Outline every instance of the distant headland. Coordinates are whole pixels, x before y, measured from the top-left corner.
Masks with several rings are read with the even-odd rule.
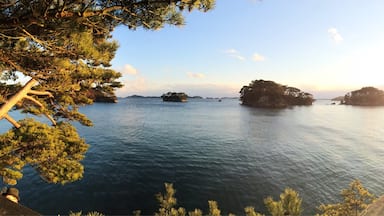
[[[211,97],[195,96],[191,96],[187,95],[188,97],[186,98],[191,99],[199,99],[214,100],[231,99],[239,99],[239,97]],[[135,95],[131,95],[126,97],[119,97],[122,98],[144,98],[142,99],[147,98],[163,98],[160,96],[147,96],[139,95],[133,94]]]
[[[273,81],[260,79],[252,81],[248,86],[243,86],[240,91],[240,97],[213,97],[189,96],[183,92],[168,92],[160,96],[144,96],[135,94],[124,98],[152,98],[161,99],[167,102],[185,102],[190,99],[207,100],[216,100],[221,101],[224,99],[239,99],[242,105],[265,108],[284,108],[297,105],[312,105],[315,100],[312,94],[302,91],[298,88],[280,84]],[[349,92],[343,96],[334,97],[333,99],[328,98],[325,100],[331,100],[333,105],[339,104],[343,105],[366,106],[384,106],[384,91],[373,87],[363,87],[361,89]],[[93,93],[95,98],[94,102],[117,102],[117,98],[109,97],[104,94],[99,94]]]
[[[130,96],[125,97],[128,98],[161,98],[161,96],[148,96],[136,95],[132,95]]]

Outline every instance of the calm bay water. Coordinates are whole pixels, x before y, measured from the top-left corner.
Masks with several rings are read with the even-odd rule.
[[[264,211],[263,198],[270,195],[277,199],[279,194],[288,186],[297,190],[303,199],[304,214],[314,214],[316,206],[325,203],[335,202],[341,189],[346,188],[353,179],[359,179],[374,194],[384,194],[384,107],[370,107],[332,106],[329,101],[318,101],[312,106],[278,110],[248,108],[240,105],[238,100],[228,99],[222,101],[193,99],[186,103],[166,103],[158,99],[122,99],[116,104],[96,104],[82,108],[82,112],[88,115],[93,121],[95,126],[90,128],[78,126],[79,132],[91,146],[84,161],[85,171],[83,180],[62,186],[47,184],[30,169],[26,169],[24,177],[17,186],[21,192],[21,203],[43,214],[67,214],[71,211],[98,211],[109,215],[113,214],[126,215],[137,209],[141,209],[143,214],[153,214],[158,207],[154,194],[164,191],[164,182],[169,182],[174,184],[179,205],[191,211],[195,208],[206,210],[208,206],[208,200],[217,200],[223,214],[231,212],[239,215],[243,214],[243,207],[253,206],[259,211]],[[1,120],[0,128],[4,130],[10,125],[6,122]]]

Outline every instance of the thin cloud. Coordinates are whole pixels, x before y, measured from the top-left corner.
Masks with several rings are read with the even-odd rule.
[[[336,28],[329,28],[328,31],[328,33],[332,39],[334,41],[338,43],[343,41],[344,40],[342,36],[340,34]]]
[[[240,55],[234,55],[231,57],[233,57],[239,60],[244,61],[245,59],[246,58]]]
[[[125,64],[121,70],[122,75],[123,74],[132,75],[136,75],[138,74],[138,70],[131,65],[130,64],[126,64],[126,66]]]
[[[121,96],[126,96],[130,94],[140,94],[140,92],[147,91],[150,85],[148,83],[147,79],[143,76],[140,73],[136,68],[129,64],[125,64],[124,66],[118,68],[117,71],[121,72],[123,76],[120,79],[120,81],[123,85],[123,87],[116,90],[116,95]]]
[[[225,53],[230,54],[238,54],[238,51],[234,49],[229,49],[225,51]]]
[[[265,57],[257,53],[254,53],[252,57],[252,60],[258,62],[265,61]]]
[[[132,79],[125,79],[120,81],[125,85],[123,87],[116,90],[116,95],[121,96],[126,96],[132,94],[139,94],[140,92],[144,92],[149,89],[149,85],[147,79],[139,74]]]
[[[230,57],[235,58],[239,60],[244,61],[245,59],[246,58],[242,56],[237,50],[233,49],[229,49],[224,52],[230,56]]]
[[[188,77],[192,78],[201,79],[205,78],[205,75],[201,73],[195,73],[189,72],[187,73]]]

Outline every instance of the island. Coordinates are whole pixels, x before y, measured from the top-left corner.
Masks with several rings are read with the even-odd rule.
[[[118,101],[116,96],[112,93],[113,94],[97,89],[90,89],[88,92],[87,96],[94,102],[109,103],[117,103]]]
[[[203,99],[203,97],[201,96],[188,96],[188,98],[195,99]]]
[[[331,99],[331,101],[337,101],[341,102],[344,101],[344,96],[338,96],[336,97]]]
[[[243,105],[255,107],[270,108],[284,108],[295,105],[312,105],[314,100],[312,94],[301,91],[300,89],[279,84],[272,81],[262,80],[254,80],[247,86],[243,86],[240,91],[240,100]]]
[[[340,103],[347,105],[368,106],[384,106],[384,91],[376,88],[374,87],[364,87],[359,90],[356,90],[348,93],[344,96],[344,100]]]
[[[127,98],[145,98],[145,96],[137,95],[132,95],[130,96],[125,97]]]
[[[169,92],[167,93],[162,95],[161,98],[164,100],[162,101],[169,102],[187,102],[188,95],[182,92],[177,93],[175,92]]]
[[[152,98],[150,99],[156,98],[160,98],[160,96],[148,96],[136,95],[133,95],[125,97],[128,98],[136,98],[143,99]]]

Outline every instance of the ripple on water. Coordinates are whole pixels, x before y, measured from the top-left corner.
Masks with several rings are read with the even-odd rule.
[[[118,104],[96,104],[82,109],[94,122],[95,126],[91,128],[79,127],[79,132],[91,146],[84,161],[85,169],[84,178],[80,181],[62,186],[45,184],[30,168],[25,171],[25,178],[19,183],[22,199],[22,203],[44,214],[67,214],[71,211],[98,211],[108,214],[129,214],[136,209],[141,209],[144,214],[151,214],[158,208],[154,195],[164,189],[163,182],[173,182],[177,192],[178,203],[190,210],[196,208],[207,209],[209,200],[217,200],[224,214],[231,212],[239,215],[243,214],[243,208],[250,205],[261,211],[265,210],[263,204],[263,198],[272,195],[275,199],[287,186],[297,190],[303,198],[304,214],[313,214],[317,205],[335,201],[341,189],[346,187],[352,179],[358,178],[371,190],[377,194],[384,193],[384,166],[384,142],[382,122],[384,122],[384,109],[365,109],[342,106],[329,106],[322,104],[316,104],[311,107],[301,107],[283,110],[254,109],[238,105],[238,100],[225,100],[221,103],[211,100],[190,100],[187,104],[164,103],[157,99],[121,99]]]

